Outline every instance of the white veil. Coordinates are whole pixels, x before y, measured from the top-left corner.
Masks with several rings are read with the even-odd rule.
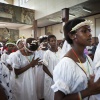
[[[63,58],[61,57],[65,57],[64,56],[71,48],[70,44],[68,44],[66,40],[65,40],[62,48],[60,57]]]

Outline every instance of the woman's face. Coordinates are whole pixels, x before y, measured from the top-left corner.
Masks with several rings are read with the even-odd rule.
[[[80,27],[82,28],[77,29],[76,34],[76,36],[75,41],[79,44],[85,46],[90,46],[91,44],[91,38],[92,38],[90,26],[86,25],[84,26]]]
[[[43,46],[46,47],[48,47],[48,43],[46,38],[43,42]]]
[[[14,46],[15,45],[10,44],[6,47],[9,49],[7,50],[11,52],[13,50]]]
[[[18,46],[19,50],[20,49],[24,47],[24,45],[23,41],[20,41],[17,46]]]
[[[57,45],[57,41],[55,37],[54,38],[50,38],[50,39],[49,43],[51,47],[56,47]]]

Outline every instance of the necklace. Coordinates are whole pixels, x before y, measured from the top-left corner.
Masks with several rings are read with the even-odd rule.
[[[30,64],[31,60],[31,55],[29,56],[25,56]]]
[[[29,55],[29,56],[25,56],[27,59],[29,63],[32,61],[32,58],[34,58],[35,57],[35,53],[32,54],[32,55]],[[25,50],[26,55],[28,55],[26,50]],[[32,56],[32,55],[34,55]]]
[[[82,66],[79,66],[80,65],[75,62],[80,68],[81,68],[86,75],[88,80],[89,80],[90,70],[89,71],[89,66],[90,62],[89,61],[87,57],[86,57],[88,61],[87,64],[87,68],[88,67],[86,72],[86,69],[79,58],[75,51],[72,49],[73,52],[76,57],[81,65]],[[88,63],[89,62],[89,64]]]

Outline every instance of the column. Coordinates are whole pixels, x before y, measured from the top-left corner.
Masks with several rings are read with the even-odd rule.
[[[37,39],[37,20],[34,20],[33,24],[33,28],[34,38]]]
[[[69,8],[65,8],[63,9],[62,10],[62,20],[64,23],[68,22],[69,18]]]
[[[67,21],[68,23],[69,17],[69,8],[65,8],[63,9],[62,10],[62,22],[63,22],[62,26],[62,30],[63,30],[63,26],[64,26]],[[64,39],[64,31],[63,34],[62,38]]]

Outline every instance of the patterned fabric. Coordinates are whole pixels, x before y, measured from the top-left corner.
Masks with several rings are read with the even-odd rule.
[[[8,70],[7,66],[6,66],[2,63],[0,61],[0,83],[3,87],[5,91],[5,92],[7,95],[8,100],[12,100],[12,93],[10,79],[10,73],[12,73]]]

